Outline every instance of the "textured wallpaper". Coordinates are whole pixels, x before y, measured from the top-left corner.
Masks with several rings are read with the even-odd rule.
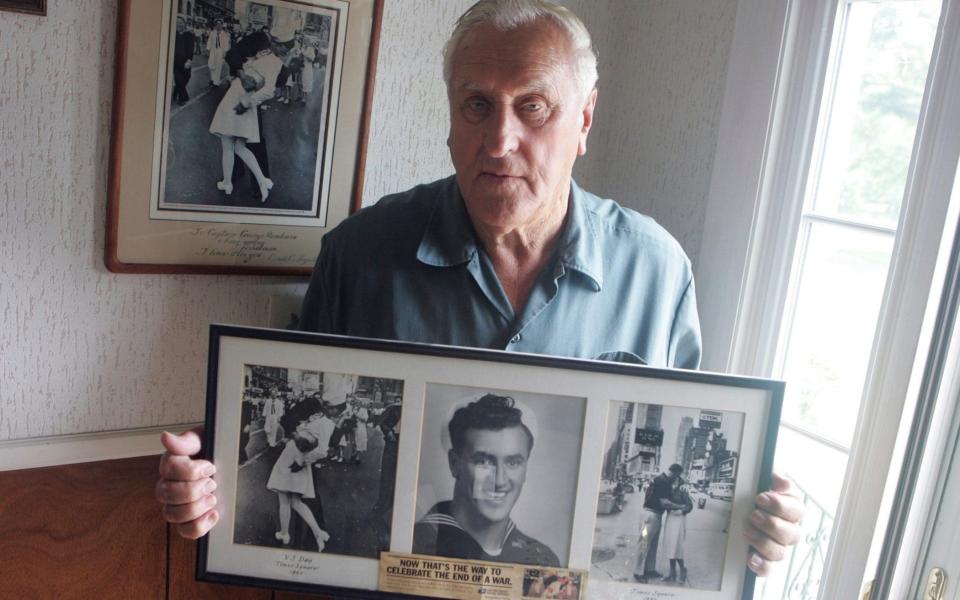
[[[446,94],[442,76],[442,48],[456,20],[476,0],[387,0],[384,12],[384,29],[382,35],[371,125],[371,138],[368,150],[367,175],[364,191],[364,205],[373,204],[384,195],[408,189],[418,184],[447,176],[453,173],[446,142],[448,127],[448,111]]]
[[[214,321],[265,325],[270,294],[304,287],[290,279],[214,276],[114,275],[102,265],[116,10],[115,0],[50,0],[46,19],[0,12],[0,390],[0,440],[129,428],[202,420],[204,402],[207,326]]]
[[[592,136],[593,145],[578,178],[593,191],[653,217],[679,240],[694,263],[699,252],[714,155],[717,151],[718,130],[730,49],[732,44],[737,2],[726,0],[608,0],[611,27],[594,33],[601,60],[598,107]]]
[[[116,10],[116,0],[49,0],[49,16],[40,18],[0,12],[0,440],[155,426],[202,420],[204,400],[207,326],[213,322],[266,325],[271,294],[302,294],[304,283],[298,279],[222,276],[114,275],[103,267],[104,224]],[[601,52],[601,100],[588,154],[577,167],[576,175],[589,189],[651,214],[672,231],[695,259],[703,220],[703,200],[708,186],[735,5],[727,0],[571,0],[565,2],[584,16]],[[439,52],[454,20],[473,0],[387,0],[377,77],[364,202],[452,172],[445,143],[447,114]]]

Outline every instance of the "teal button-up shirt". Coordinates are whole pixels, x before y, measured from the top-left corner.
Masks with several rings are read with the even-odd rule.
[[[477,240],[454,176],[385,198],[345,220],[325,236],[303,307],[302,328],[308,331],[648,364],[660,367],[697,368],[702,352],[691,265],[677,242],[653,220],[572,185],[567,218],[554,261],[542,273],[521,313],[513,310],[499,282],[491,260]]]

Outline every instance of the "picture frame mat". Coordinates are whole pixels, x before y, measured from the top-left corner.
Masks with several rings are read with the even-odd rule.
[[[756,493],[770,483],[761,480],[760,473],[772,467],[772,454],[763,452],[764,445],[772,443],[770,423],[779,419],[779,402],[771,402],[771,390],[753,385],[758,380],[695,372],[681,372],[590,361],[555,359],[542,356],[437,346],[435,351],[444,354],[411,363],[411,355],[375,349],[379,341],[365,342],[372,347],[347,347],[357,339],[298,333],[280,333],[292,341],[278,343],[272,330],[255,330],[267,340],[230,336],[235,328],[216,326],[211,335],[220,335],[217,398],[218,422],[234,426],[218,428],[212,443],[222,489],[236,493],[237,440],[230,437],[239,425],[239,400],[242,396],[242,364],[256,364],[399,379],[404,381],[399,460],[418,468],[398,467],[390,551],[410,553],[415,515],[420,446],[426,384],[437,383],[587,397],[584,431],[605,431],[611,401],[628,401],[701,409],[744,412],[745,416],[731,521],[728,533],[721,591],[683,589],[679,599],[725,599],[746,597],[753,589],[753,576],[745,567],[748,547],[741,537]],[[582,442],[569,568],[590,569],[603,455],[607,441],[601,444]],[[232,507],[221,504],[223,525],[209,533],[209,543],[216,556],[205,567],[218,573],[233,573],[273,579],[278,575],[267,568],[253,569],[250,563],[260,560],[268,548],[232,546]],[[377,560],[306,553],[323,559],[325,580],[300,579],[297,583],[376,590]],[[617,598],[631,587],[627,584],[590,580],[591,598]],[[582,372],[587,367],[597,367],[604,381],[602,390],[595,389],[596,378]],[[428,346],[385,342],[398,350],[405,348],[424,353]],[[339,345],[309,345],[312,336]],[[659,588],[659,592],[672,592],[677,588]],[[536,366],[536,377],[531,377],[530,366]],[[493,370],[488,359],[495,359],[498,363]]]
[[[681,595],[670,595],[678,588],[664,587],[650,594],[630,593],[630,598],[644,599],[677,598],[696,600],[715,600],[733,598],[752,599],[756,575],[745,567],[749,551],[743,536],[749,516],[755,505],[754,495],[769,488],[770,479],[762,473],[769,473],[773,463],[773,452],[764,452],[764,447],[776,442],[776,425],[780,418],[780,405],[775,403],[767,405],[761,401],[767,393],[754,389],[723,388],[724,392],[718,394],[716,385],[711,386],[709,396],[722,396],[705,400],[702,395],[704,383],[690,382],[689,386],[670,386],[669,401],[658,400],[656,396],[648,401],[624,398],[613,398],[608,404],[608,411],[615,402],[630,402],[638,404],[656,404],[664,407],[713,410],[728,413],[741,413],[744,417],[738,456],[738,464],[724,556],[724,568],[720,590],[684,589]],[[626,587],[633,583],[607,581],[591,577],[589,581],[590,598],[601,600],[622,598]],[[610,440],[605,438],[601,448],[608,449]],[[594,509],[598,502],[599,494],[594,494]],[[761,400],[760,409],[755,403]]]
[[[235,434],[239,429],[245,365],[282,365],[286,367],[354,374],[359,374],[354,367],[339,371],[336,367],[318,366],[305,360],[294,366],[295,354],[304,350],[294,347],[277,348],[275,343],[257,341],[252,344],[239,338],[223,337],[220,342],[219,354],[221,358],[217,370],[217,423],[229,427],[218,427],[213,438],[213,459],[217,467],[218,489],[230,490],[229,498],[238,498],[237,477],[239,466],[239,439]],[[234,544],[235,506],[221,497],[218,492],[218,509],[220,513],[220,526],[208,533],[208,543],[214,552],[208,553],[206,568],[215,572],[271,579],[278,578],[278,570],[273,564],[264,560],[264,555],[280,561],[284,555],[311,555],[323,558],[323,573],[313,572],[316,577],[304,576],[299,582],[314,585],[328,585],[377,590],[377,560],[348,556],[310,553],[290,549]]]
[[[162,135],[157,126],[157,85],[164,39],[163,18],[168,0],[120,0],[114,101],[105,262],[112,272],[161,273],[214,273],[308,275],[312,270],[323,234],[360,206],[368,122],[383,0],[350,0],[350,18],[344,29],[346,51],[343,58],[337,125],[332,134],[333,150],[327,227],[298,227],[191,221],[157,220],[149,218],[157,138]],[[272,263],[261,259],[248,260],[198,256],[195,251],[217,235],[239,235],[243,232],[253,235],[282,237],[282,256]]]

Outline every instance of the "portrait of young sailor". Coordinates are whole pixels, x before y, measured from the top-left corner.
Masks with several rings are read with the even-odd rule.
[[[580,442],[573,431],[559,431],[553,426],[560,416],[575,428],[582,422],[583,399],[533,394],[498,392],[475,392],[454,404],[446,400],[470,389],[435,384],[428,386],[424,437],[440,438],[440,446],[432,439],[423,443],[417,507],[424,512],[414,527],[412,553],[465,559],[544,566],[566,565],[572,522],[572,498],[576,489],[576,472]],[[556,408],[546,415],[542,409],[553,399]],[[432,462],[426,454],[443,454],[444,463],[434,456]]]

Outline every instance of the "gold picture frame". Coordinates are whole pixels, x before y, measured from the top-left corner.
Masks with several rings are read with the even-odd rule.
[[[228,0],[216,16],[179,15],[174,0],[120,0],[105,255],[106,268],[117,273],[172,273],[309,275],[323,234],[360,207],[362,193],[366,144],[384,0]],[[240,139],[254,149],[254,137],[270,148],[270,160],[256,156],[264,178],[257,177],[238,151],[232,164],[247,165],[248,173],[222,175],[228,153],[225,138],[234,142],[238,137],[211,133],[214,109],[255,117],[252,135]],[[254,59],[266,56],[278,66],[280,76],[259,77],[259,89],[239,88]],[[254,97],[263,90],[274,95],[240,107],[236,93]],[[267,41],[256,57],[247,50],[261,29]],[[221,40],[230,49],[214,61],[213,43]],[[189,60],[180,65],[181,47],[192,46]],[[188,81],[178,93],[178,66]],[[307,91],[307,70],[314,94]],[[265,188],[270,198],[258,201]]]

